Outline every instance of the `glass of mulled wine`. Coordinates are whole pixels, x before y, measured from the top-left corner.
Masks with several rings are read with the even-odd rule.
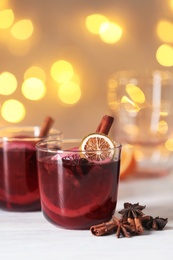
[[[76,140],[50,141],[45,140],[36,145],[37,151],[38,168],[41,203],[43,214],[47,220],[56,225],[70,229],[88,229],[93,225],[110,220],[116,208],[119,179],[121,144],[115,144],[115,147],[110,149],[104,150],[106,157],[100,157],[103,151],[97,150],[88,151],[86,150],[82,150],[79,147],[80,140]],[[100,160],[96,160],[92,158],[103,158]]]
[[[41,209],[40,202],[40,196],[38,184],[38,177],[36,157],[36,149],[35,147],[36,143],[42,140],[39,136],[40,131],[40,127],[35,126],[27,127],[18,126],[16,127],[6,127],[0,128],[0,208],[5,210],[12,211],[35,211]],[[50,136],[56,134],[56,138],[61,138],[62,133],[58,130],[52,129],[50,132]]]

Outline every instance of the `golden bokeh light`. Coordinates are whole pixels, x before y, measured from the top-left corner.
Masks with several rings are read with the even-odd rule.
[[[58,83],[62,83],[70,80],[73,78],[74,74],[73,66],[68,62],[64,60],[60,60],[53,63],[53,64],[51,68],[51,75],[54,80]]]
[[[58,96],[63,103],[71,105],[76,103],[80,100],[81,96],[81,90],[79,85],[74,82],[70,81],[68,82],[66,82],[60,85],[58,91]]]
[[[22,87],[22,92],[26,99],[32,100],[36,101],[41,99],[45,96],[46,92],[46,88],[44,82],[41,80],[37,78],[28,78],[23,82]]]
[[[173,0],[170,0],[170,6],[173,11]]]
[[[86,26],[89,32],[93,34],[98,34],[100,33],[100,29],[101,25],[102,24],[109,21],[108,20],[105,16],[104,16],[100,14],[94,14],[87,16],[86,21]]]
[[[11,123],[17,123],[23,120],[26,114],[26,111],[24,105],[20,102],[14,99],[9,99],[11,100],[6,100],[2,105],[1,110],[1,114],[3,118],[7,121]]]
[[[116,111],[119,107],[120,103],[119,105],[119,101],[117,95],[118,84],[117,80],[113,79],[114,78],[110,78],[108,81],[108,87],[107,98],[108,104],[111,110],[112,110]]]
[[[156,54],[156,58],[159,64],[166,67],[170,67],[173,66],[173,47],[167,44],[163,44],[157,49]]]
[[[45,72],[41,67],[37,66],[32,66],[26,70],[24,74],[24,80],[28,79],[29,78],[37,78],[43,81],[44,83],[46,80],[46,74]]]
[[[145,102],[145,96],[143,92],[139,87],[134,85],[135,84],[127,84],[126,87],[126,91],[134,103],[135,102],[142,104]]]
[[[80,79],[79,75],[76,73],[74,73],[74,74],[71,81],[75,82],[76,84],[80,85],[81,80]]]
[[[2,72],[4,73],[0,74],[0,94],[3,95],[9,95],[13,93],[16,89],[17,87],[17,80],[15,76],[13,74],[9,72]]]
[[[109,91],[108,95],[107,93],[107,98],[108,104],[111,110],[117,111],[116,110],[118,109],[119,105],[119,102],[118,104],[116,93],[112,93]]]
[[[173,138],[171,138],[167,140],[165,144],[166,147],[168,151],[173,151]]]
[[[158,132],[161,134],[166,134],[168,131],[168,124],[165,120],[161,120],[158,125]]]
[[[130,99],[126,96],[123,96],[121,99],[121,104],[123,105],[124,109],[128,111],[129,112],[135,112],[135,113],[139,111],[140,109],[138,105],[136,104]]]
[[[0,0],[0,9],[2,9],[6,8],[8,4],[8,0]]]
[[[12,10],[13,9],[7,9],[0,11],[0,29],[6,29],[10,27],[13,23],[14,19],[14,14]]]
[[[160,111],[160,116],[165,117],[167,117],[169,113],[168,111]]]
[[[33,33],[34,28],[31,20],[27,19],[22,19],[24,20],[21,20],[17,22],[12,26],[11,31],[12,36],[16,39],[21,40],[25,40],[29,38],[30,38]]]
[[[122,35],[122,28],[117,24],[113,22],[105,22],[101,25],[100,30],[100,36],[103,42],[104,41],[106,43],[110,44],[114,44],[119,41]]]
[[[165,20],[163,20],[159,22],[157,26],[157,32],[158,36],[160,39],[161,40],[164,42],[169,43],[173,43],[173,23]]]
[[[8,48],[11,53],[16,56],[25,56],[30,50],[31,45],[29,41],[21,41],[14,39],[13,39],[9,41],[8,44]]]

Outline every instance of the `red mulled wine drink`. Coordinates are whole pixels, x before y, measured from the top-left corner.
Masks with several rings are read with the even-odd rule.
[[[41,209],[40,202],[40,195],[38,183],[38,176],[36,156],[36,150],[35,146],[37,142],[42,140],[42,138],[39,138],[39,127],[6,127],[0,129],[0,195],[0,208],[11,211],[35,211]]]
[[[108,148],[104,151],[107,157],[100,156],[101,154],[100,150],[85,151],[79,148],[79,144],[74,144],[72,140],[68,143],[65,139],[61,144],[61,150],[57,149],[58,145],[57,142],[49,141],[41,142],[36,145],[37,149],[37,154],[41,203],[43,213],[47,220],[57,225],[70,229],[89,229],[91,225],[93,225],[110,220],[115,211],[117,200],[117,195],[119,179],[120,157],[121,145],[117,144],[112,148]],[[93,155],[98,155],[93,158]]]

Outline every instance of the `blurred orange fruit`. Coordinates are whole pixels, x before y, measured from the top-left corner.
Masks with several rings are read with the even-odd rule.
[[[132,147],[127,145],[125,145],[122,147],[121,158],[120,175],[120,179],[124,179],[130,175],[134,173],[136,165],[136,162],[134,152]]]

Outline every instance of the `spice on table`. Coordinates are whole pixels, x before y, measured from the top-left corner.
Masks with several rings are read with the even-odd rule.
[[[96,236],[100,236],[105,235],[116,233],[116,237],[118,238],[123,237],[131,237],[131,235],[140,235],[143,233],[143,229],[149,230],[152,229],[157,230],[161,230],[165,227],[168,222],[168,218],[157,217],[153,218],[154,217],[146,215],[141,211],[146,207],[138,204],[140,203],[138,203],[132,204],[128,202],[124,202],[124,209],[120,210],[119,213],[123,216],[119,219],[114,216],[112,218],[109,222],[107,222],[93,226],[90,229],[91,233]]]
[[[122,217],[125,221],[126,219],[130,224],[133,233],[140,234],[143,232],[143,229],[141,221],[141,216],[142,216],[145,214],[141,211],[146,207],[138,204],[140,203],[132,204],[128,202],[127,202],[125,203],[124,204],[124,209],[123,209],[117,213],[123,214],[122,215]]]
[[[117,238],[121,237],[122,236],[126,237],[130,237],[130,236],[132,232],[132,227],[131,227],[129,222],[125,220],[121,219],[118,219],[114,217],[114,221],[116,222],[117,226],[116,234]]]
[[[117,225],[115,221],[114,220],[114,216],[113,219],[111,221],[104,223],[93,226],[92,225],[90,229],[92,233],[92,234],[96,236],[102,236],[100,235],[110,234],[114,232],[115,232],[115,231],[117,227]]]
[[[111,221],[97,225],[93,226],[92,225],[90,229],[93,235],[98,236],[114,233],[116,233],[117,238],[121,237],[122,236],[126,237],[130,237],[131,229],[130,224],[126,221],[122,219],[119,219],[114,216],[113,216]]]
[[[153,218],[152,216],[143,216],[141,219],[142,224],[144,228],[148,230],[152,229],[157,230],[162,230],[164,228],[168,221],[168,218],[163,218],[157,217]]]

